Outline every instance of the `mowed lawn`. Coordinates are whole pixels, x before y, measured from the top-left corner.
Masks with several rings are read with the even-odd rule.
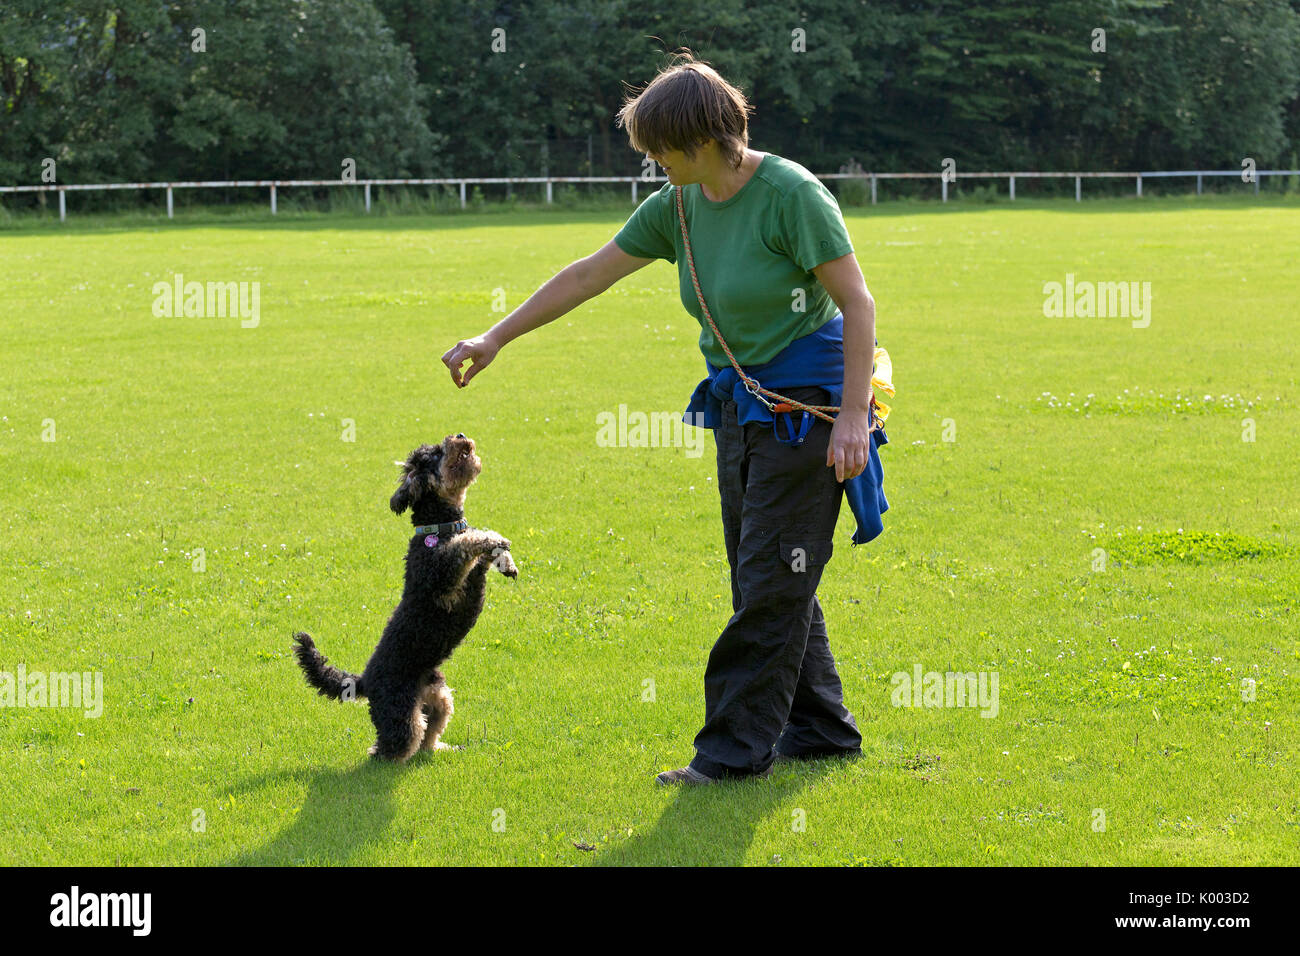
[[[629,211],[122,222],[84,220],[0,230],[0,672],[102,672],[104,704],[98,719],[74,709],[0,707],[0,864],[1300,864],[1297,487],[1300,203],[1211,198],[890,206],[846,212],[899,387],[882,460],[891,507],[878,540],[852,549],[846,508],[820,592],[850,707],[863,729],[865,760],[779,767],[771,779],[682,792],[657,789],[653,774],[688,762],[702,714],[704,660],[731,611],[712,447],[602,447],[600,413],[680,411],[702,372],[695,322],[680,307],[674,267],[658,262],[501,355],[466,391],[454,389],[438,357],[459,339],[482,331],[562,266],[608,241]],[[291,633],[307,629],[336,665],[362,667],[400,593],[408,521],[388,511],[399,457],[457,430],[478,439],[485,469],[467,502],[470,521],[511,537],[520,579],[493,576],[481,622],[445,668],[457,697],[447,741],[464,748],[389,767],[365,757],[373,734],[365,705],[328,702],[307,689],[289,651]],[[154,317],[152,284],[185,280],[260,283],[260,320]],[[1151,283],[1149,326],[1123,318],[1045,318],[1043,286],[1076,281]],[[997,716],[973,707],[894,707],[892,675],[917,669],[997,674]]]

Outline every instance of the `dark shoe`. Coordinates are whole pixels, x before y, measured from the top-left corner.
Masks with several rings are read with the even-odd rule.
[[[699,786],[717,783],[716,779],[703,774],[689,766],[660,773],[655,778],[658,784],[664,786],[679,785]]]
[[[680,784],[691,786],[697,786],[708,785],[721,782],[720,778],[710,777],[696,770],[691,765],[682,768],[657,774],[656,781],[659,785],[668,786]],[[770,777],[775,769],[775,762],[761,772],[747,776],[730,776],[724,779],[729,781]]]

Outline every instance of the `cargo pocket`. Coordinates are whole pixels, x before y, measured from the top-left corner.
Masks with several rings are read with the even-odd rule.
[[[781,559],[791,570],[797,573],[813,570],[820,571],[831,558],[833,549],[831,536],[803,534],[796,531],[782,532],[779,538]]]

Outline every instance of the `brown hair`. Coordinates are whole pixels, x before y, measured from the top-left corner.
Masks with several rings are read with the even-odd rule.
[[[724,158],[732,168],[740,168],[748,142],[748,116],[755,111],[742,92],[724,79],[707,63],[696,60],[689,51],[672,54],[671,62],[640,93],[625,100],[616,117],[616,126],[626,128],[633,148],[640,152],[661,155],[666,150],[679,150],[693,159],[698,149],[712,140],[717,142]]]

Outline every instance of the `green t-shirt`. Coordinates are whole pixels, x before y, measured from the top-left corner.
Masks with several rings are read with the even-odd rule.
[[[698,183],[685,186],[683,200],[696,270],[706,304],[737,360],[745,367],[766,363],[796,339],[814,331],[838,314],[838,308],[811,270],[820,264],[854,251],[837,202],[827,188],[801,165],[768,153],[752,176],[734,196],[720,203],[707,200]],[[685,258],[673,186],[669,184],[647,197],[614,238],[626,254],[643,258],[660,258],[677,263],[681,302],[702,326],[699,342],[703,355],[717,367],[731,364],[703,318]]]

